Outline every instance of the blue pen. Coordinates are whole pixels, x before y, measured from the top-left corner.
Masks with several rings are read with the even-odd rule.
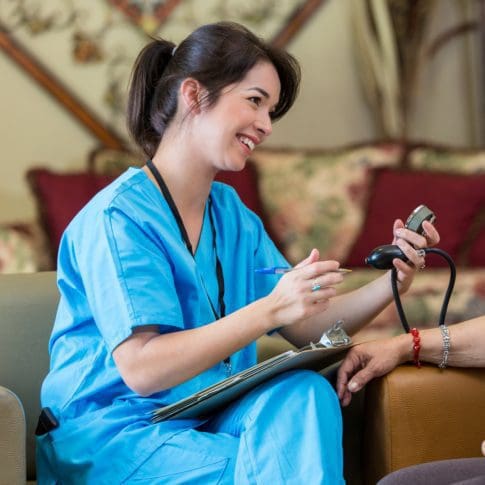
[[[283,274],[298,268],[275,266],[273,267],[267,267],[259,268],[255,269],[255,272],[259,274]],[[339,268],[336,270],[331,272],[345,273],[348,273],[352,271],[351,269],[343,268]]]
[[[255,269],[255,272],[261,274],[283,274],[288,272],[292,270],[294,268],[288,267],[275,266],[273,267],[267,267],[259,268]]]

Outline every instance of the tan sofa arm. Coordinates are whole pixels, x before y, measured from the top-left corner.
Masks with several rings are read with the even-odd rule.
[[[6,388],[0,386],[0,484],[7,484],[11,485],[20,484],[25,484],[26,478],[26,448],[25,444],[26,436],[26,428],[24,412],[21,402],[13,392]]]
[[[437,460],[480,456],[481,443],[485,438],[485,369],[468,369],[448,368],[442,371],[435,366],[426,365],[419,369],[411,365],[402,365],[388,375],[373,381],[367,386],[365,400],[363,453],[366,483],[372,484],[390,472],[407,466]]]

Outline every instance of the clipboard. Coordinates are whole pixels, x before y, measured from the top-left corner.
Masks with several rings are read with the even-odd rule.
[[[350,340],[341,327],[341,322],[337,322],[335,326],[323,335],[321,341],[317,344],[311,344],[296,350],[289,350],[266,360],[172,404],[159,408],[152,413],[151,421],[155,423],[172,419],[178,419],[205,418],[260,384],[284,372],[295,369],[302,369],[319,370],[340,360],[352,345]],[[337,345],[334,336],[336,330],[346,336],[342,339],[338,340]]]

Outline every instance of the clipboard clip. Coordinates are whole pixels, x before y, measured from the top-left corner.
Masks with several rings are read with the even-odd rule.
[[[351,339],[346,332],[343,327],[344,320],[338,320],[331,328],[324,332],[319,342],[321,344],[325,347],[329,348],[345,346],[351,344]]]

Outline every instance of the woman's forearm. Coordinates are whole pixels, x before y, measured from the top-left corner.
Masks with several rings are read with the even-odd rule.
[[[333,320],[342,319],[345,323],[345,329],[350,335],[354,334],[372,320],[386,308],[393,300],[392,290],[391,285],[390,272],[386,272],[385,274],[365,285],[351,292],[341,295],[336,298],[335,304],[329,308],[329,317]]]
[[[447,365],[451,366],[464,367],[485,367],[485,315],[474,319],[448,326],[450,341],[450,346]],[[421,342],[420,359],[427,362],[438,364],[442,363],[443,355],[443,338],[439,328],[434,328],[420,331]]]
[[[114,350],[113,355],[118,368],[126,384],[140,395],[148,395],[175,386],[212,367],[273,328],[273,321],[266,302],[262,299],[210,324],[192,329],[159,335],[156,325],[137,330]]]
[[[332,298],[330,305],[326,311],[311,318],[290,327],[285,327],[280,333],[296,346],[302,346],[311,342],[318,342],[323,333],[339,320],[344,320],[344,329],[349,335],[353,335],[373,319],[392,302],[393,298],[390,280],[390,271],[383,275],[370,283],[351,292]]]

